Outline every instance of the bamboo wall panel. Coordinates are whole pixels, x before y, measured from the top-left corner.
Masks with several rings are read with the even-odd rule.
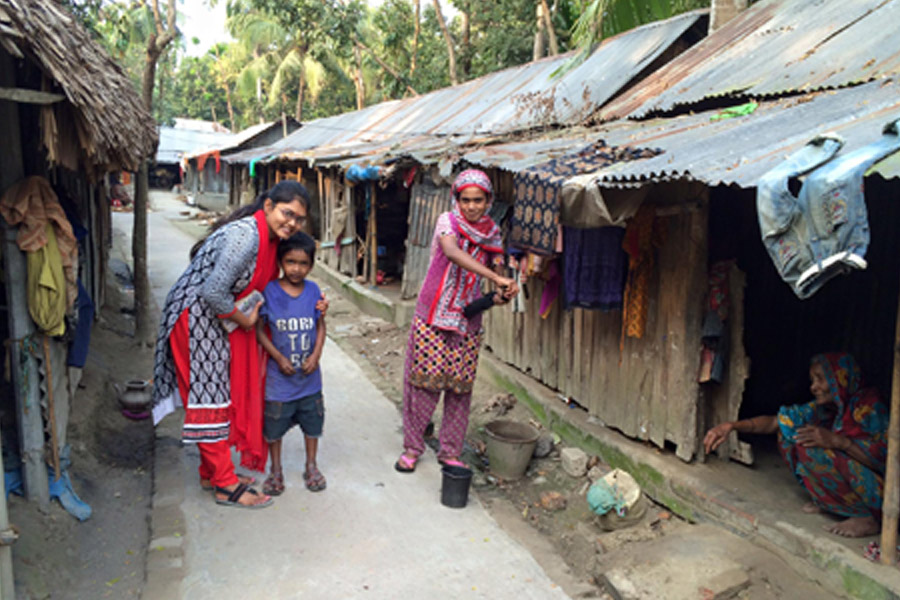
[[[744,290],[746,286],[746,276],[736,265],[732,264],[729,273],[729,302],[727,319],[725,324],[729,333],[728,363],[721,384],[706,384],[709,407],[699,431],[703,431],[719,423],[738,420],[746,381],[750,370],[750,360],[744,350]],[[749,444],[738,439],[737,432],[732,432],[726,441],[716,452],[721,457],[734,459],[750,465],[753,461],[753,455]]]
[[[690,461],[697,448],[699,387],[696,380],[699,364],[701,318],[706,288],[706,208],[694,209],[663,217],[667,232],[665,244],[656,253],[656,264],[649,291],[648,319],[645,335],[642,339],[626,338],[620,354],[621,311],[606,312],[578,309],[564,311],[558,302],[545,320],[538,312],[544,283],[536,278],[528,282],[529,293],[525,313],[515,314],[508,305],[487,311],[485,319],[486,344],[498,358],[514,366],[568,397],[572,397],[607,425],[631,437],[650,441],[661,448],[668,441],[675,444],[679,458]]]
[[[344,183],[342,178],[338,177],[331,173],[323,176],[322,181],[323,197],[321,203],[321,229],[323,238],[321,241],[330,243],[335,245],[322,249],[320,260],[330,267],[350,276],[356,277],[356,263],[357,247],[354,209],[352,188]],[[338,253],[338,243],[346,238],[352,238],[354,242],[341,246]],[[338,223],[335,217],[336,213],[342,223]]]
[[[408,224],[409,225],[401,286],[401,298],[406,299],[416,297],[427,272],[430,258],[430,247],[436,222],[440,214],[450,210],[452,206],[450,190],[449,186],[436,186],[428,182],[416,182],[411,191]]]

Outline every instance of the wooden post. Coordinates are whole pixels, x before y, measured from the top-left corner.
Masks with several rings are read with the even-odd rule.
[[[888,432],[887,464],[884,482],[884,493],[881,541],[881,562],[888,565],[894,565],[897,560],[897,539],[898,517],[900,513],[900,458],[900,303],[898,303],[898,313],[895,332],[894,356],[891,395],[890,418]]]
[[[41,412],[38,367],[36,359],[24,345],[34,333],[34,327],[28,311],[25,283],[26,277],[26,260],[16,243],[17,229],[4,222],[4,240],[3,257],[6,276],[7,303],[9,308],[10,352],[12,376],[16,399],[20,451],[23,464],[23,477],[27,499],[36,500],[42,506],[49,505],[49,486],[44,458],[44,441],[43,420]]]
[[[54,481],[59,480],[61,473],[58,436],[56,418],[56,409],[54,400],[53,387],[52,362],[50,353],[49,340],[48,335],[42,335],[42,348],[45,361],[47,396],[47,408],[50,432],[51,444],[51,452],[52,464],[54,468],[55,477]]]
[[[321,241],[325,241],[325,231],[324,227],[325,223],[324,208],[325,201],[324,196],[324,189],[323,174],[321,169],[316,169],[318,188],[318,194],[317,198],[318,208],[318,222],[319,228],[316,237]]]
[[[0,149],[0,195],[10,186],[24,175],[21,154],[21,145],[19,133],[18,106],[10,102],[0,102],[0,130],[6,131],[7,141]],[[0,545],[0,600],[11,600],[15,598],[14,580],[12,564],[12,546]],[[0,85],[15,85],[13,61],[4,49],[0,46]],[[5,485],[0,482],[0,530],[7,530],[8,520]],[[13,249],[3,246],[4,264],[8,261],[7,254],[12,251],[21,256],[18,248]],[[14,344],[9,346],[10,364],[15,364]],[[9,271],[7,269],[5,283],[8,295],[10,287]],[[18,406],[19,388],[15,386],[15,393]],[[0,454],[0,473],[5,472]],[[49,484],[45,475],[43,479],[45,485]],[[46,497],[49,504],[49,490]],[[8,226],[4,224],[4,233]],[[12,314],[10,310],[10,322]]]
[[[15,599],[14,578],[12,564],[12,545],[0,545],[0,600],[11,600]],[[6,531],[9,527],[6,497],[6,491],[4,482],[0,479],[0,491],[4,495],[0,501],[0,531]],[[4,472],[3,467],[2,454],[0,454],[0,473]]]
[[[28,313],[26,290],[26,258],[16,244],[17,229],[3,221],[3,260],[10,337],[9,352],[16,406],[20,453],[23,465],[23,479],[26,496],[29,500],[37,500],[41,507],[49,506],[49,489],[47,471],[44,461],[44,435],[36,359],[22,344],[35,329]],[[0,194],[24,177],[18,105],[11,102],[0,102],[0,130],[6,133],[6,141],[0,148]],[[0,47],[0,85],[15,85],[14,77],[15,69],[10,56]]]
[[[370,282],[373,287],[377,285],[377,224],[376,215],[377,195],[375,182],[370,183],[370,229],[371,236],[370,249],[371,256],[370,257],[371,262],[370,273]]]

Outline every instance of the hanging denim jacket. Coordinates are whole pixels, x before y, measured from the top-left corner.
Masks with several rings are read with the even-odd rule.
[[[840,157],[832,159],[842,146],[842,141],[837,136],[819,136],[762,178],[758,186],[757,207],[763,241],[781,277],[801,299],[808,298],[831,278],[854,269],[865,269],[867,264],[864,258],[870,237],[863,187],[863,175],[875,162],[900,149],[899,120],[884,127],[884,136],[876,142]],[[788,178],[809,173],[796,198],[788,189]]]

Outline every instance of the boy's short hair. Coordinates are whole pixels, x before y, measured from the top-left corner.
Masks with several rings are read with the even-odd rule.
[[[292,250],[302,250],[306,252],[310,259],[311,263],[315,263],[315,256],[316,244],[314,238],[303,232],[297,232],[288,238],[280,241],[277,248],[277,258],[280,263],[286,253]]]

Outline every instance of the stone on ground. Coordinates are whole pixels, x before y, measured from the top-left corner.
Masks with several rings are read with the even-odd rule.
[[[591,467],[587,474],[588,478],[591,483],[595,482],[600,479],[608,472],[598,465],[594,465],[596,466]]]
[[[539,458],[545,458],[553,451],[554,441],[552,434],[545,432],[540,435],[537,441],[533,454],[534,457]]]
[[[562,466],[566,473],[573,477],[581,477],[585,475],[587,468],[588,456],[584,451],[578,448],[566,448],[561,451]]]
[[[558,492],[552,491],[541,493],[541,497],[540,501],[542,506],[545,510],[552,511],[561,510],[566,507],[567,501],[565,497]]]

